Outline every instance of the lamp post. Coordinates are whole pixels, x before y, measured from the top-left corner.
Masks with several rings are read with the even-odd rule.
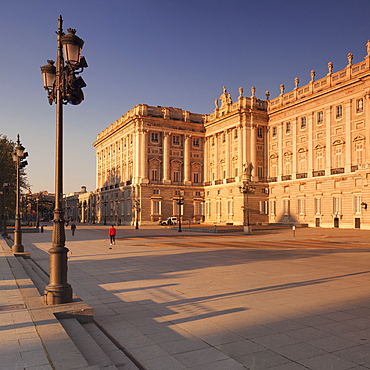
[[[139,229],[139,221],[140,205],[140,200],[138,199],[134,199],[134,203],[135,217],[135,229]]]
[[[64,34],[62,27],[62,15],[58,19],[57,44],[57,53],[56,66],[54,66],[55,61],[49,60],[47,65],[40,67],[42,72],[45,90],[48,92],[48,98],[50,106],[54,102],[56,105],[56,146],[55,179],[55,204],[53,224],[52,243],[52,247],[49,251],[50,257],[50,282],[46,287],[44,293],[44,304],[51,305],[67,303],[72,301],[72,287],[67,281],[67,254],[69,250],[65,246],[65,235],[64,214],[62,201],[63,193],[63,104],[69,103],[73,105],[78,105],[83,101],[84,97],[82,90],[86,85],[82,78],[77,76],[87,65],[86,60],[80,54],[84,41],[75,35],[76,30],[72,29],[68,29],[68,34]]]
[[[8,237],[7,228],[7,218],[6,199],[6,192],[8,191],[9,183],[5,182],[4,184],[3,182],[3,210],[4,208],[3,217],[3,230],[1,235],[4,237]]]
[[[15,220],[14,239],[14,243],[12,247],[12,253],[24,253],[24,247],[22,244],[22,236],[20,220],[20,169],[25,167],[27,165],[27,161],[23,161],[28,155],[28,153],[23,151],[26,149],[21,145],[19,134],[18,133],[17,140],[17,144],[15,148],[13,155],[13,159],[16,165],[16,209]]]
[[[179,197],[173,200],[177,201],[176,202],[178,206],[179,223],[178,232],[182,232],[182,207],[184,204],[183,192],[181,190]]]
[[[108,202],[106,200],[103,202],[104,206],[104,223],[102,224],[106,225],[106,206]]]

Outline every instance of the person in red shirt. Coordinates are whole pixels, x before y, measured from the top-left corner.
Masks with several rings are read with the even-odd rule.
[[[110,238],[110,245],[115,245],[116,230],[114,226],[112,224],[112,226],[109,230],[108,234]]]

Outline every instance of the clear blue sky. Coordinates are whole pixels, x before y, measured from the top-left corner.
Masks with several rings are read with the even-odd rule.
[[[334,71],[342,69],[347,63],[347,53],[354,53],[353,63],[361,62],[366,54],[366,43],[370,36],[370,0],[279,0],[254,1],[250,0],[83,0],[72,2],[48,2],[37,0],[13,0],[0,2],[0,46],[1,50],[0,87],[0,133],[14,140],[19,132],[23,144],[29,152],[27,172],[33,193],[44,189],[54,193],[55,121],[55,106],[49,106],[44,92],[39,66],[46,64],[46,59],[55,59],[57,21],[59,14],[64,18],[64,29],[76,27],[78,36],[85,40],[83,52],[89,66],[82,75],[88,86],[84,89],[85,101],[79,106],[66,106],[64,110],[64,192],[78,191],[83,184],[90,190],[95,190],[95,152],[92,146],[97,134],[135,105],[141,103],[182,108],[197,113],[210,113],[214,108],[214,101],[222,92],[225,85],[236,101],[239,86],[244,88],[244,95],[249,95],[251,86],[257,87],[256,97],[264,99],[266,90],[270,90],[272,99],[279,94],[279,85],[284,83],[287,91],[293,90],[295,77],[299,77],[301,85],[308,83],[311,69],[316,70],[316,78],[322,78],[327,72],[327,62],[334,62]]]

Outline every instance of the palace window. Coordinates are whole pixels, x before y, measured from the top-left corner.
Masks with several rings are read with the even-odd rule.
[[[173,145],[180,145],[180,136],[176,135],[173,135],[172,137],[172,141]]]
[[[227,211],[228,215],[233,215],[234,213],[234,201],[232,200],[227,200]]]
[[[337,120],[338,118],[342,118],[343,111],[342,106],[343,105],[338,105],[340,106],[336,106],[336,111],[335,109],[336,115]]]
[[[286,134],[289,134],[291,130],[291,123],[290,122],[286,122],[286,129],[285,130]]]
[[[324,119],[324,115],[323,111],[319,111],[321,112],[317,112],[317,125],[321,125],[323,123]]]
[[[324,153],[322,148],[316,150],[316,170],[323,170],[324,168]]]
[[[360,113],[363,112],[363,100],[362,98],[357,100],[356,101],[356,113]]]
[[[338,145],[334,147],[334,168],[338,168],[342,167],[342,145]]]
[[[151,169],[151,180],[156,181],[158,180],[158,170],[156,169]]]
[[[306,129],[307,121],[306,117],[302,117],[301,120],[301,128],[302,130]]]
[[[237,139],[238,137],[238,130],[236,127],[234,130],[234,139]]]
[[[321,198],[314,198],[314,213],[317,214],[321,214]]]
[[[222,136],[222,142],[225,143],[226,141],[226,133],[223,133]]]
[[[159,134],[157,133],[151,133],[151,142],[156,143],[160,142],[159,141]]]
[[[161,201],[157,200],[152,200],[152,215],[160,215],[161,213]]]
[[[362,196],[360,195],[354,195],[353,200],[353,210],[355,214],[361,214],[362,212]]]
[[[333,197],[333,214],[338,215],[336,214],[341,214],[341,198],[339,197]]]
[[[272,136],[275,137],[277,136],[277,128],[278,127],[274,126],[272,128]]]
[[[180,182],[180,172],[178,171],[173,171],[173,181],[176,182]]]
[[[284,158],[284,175],[290,175],[291,173],[291,155],[286,155]]]
[[[195,147],[199,148],[200,144],[199,140],[200,139],[197,138],[193,139],[193,147]]]
[[[204,214],[203,206],[203,202],[195,202],[194,205],[194,215],[197,216],[203,216]]]
[[[298,153],[298,161],[299,165],[298,172],[301,173],[305,173],[307,170],[307,153],[306,151],[302,151]]]
[[[363,164],[364,154],[364,147],[363,140],[355,142],[355,157],[356,163],[357,165],[362,164]]]
[[[267,216],[268,212],[268,205],[269,205],[268,201],[261,201],[259,202],[260,214],[266,214]]]
[[[289,216],[290,214],[290,200],[288,199],[283,199],[283,205],[282,203],[283,209],[283,213],[285,216]]]
[[[153,194],[158,195],[160,194],[160,190],[158,189],[153,189]]]
[[[263,128],[258,128],[258,130],[257,134],[258,138],[263,138]]]
[[[298,199],[297,207],[298,205],[298,210],[297,210],[299,215],[304,215],[305,213],[305,199],[301,198]]]

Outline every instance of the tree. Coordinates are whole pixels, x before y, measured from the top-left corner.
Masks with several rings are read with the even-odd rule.
[[[0,134],[0,191],[2,192],[5,190],[3,186],[5,182],[9,184],[6,195],[6,206],[9,211],[14,211],[15,205],[16,183],[16,166],[14,161],[12,155],[15,149],[15,143],[7,138],[5,135]],[[24,168],[20,169],[20,185],[21,191],[29,188],[29,186]],[[4,197],[0,195],[1,211],[2,216],[4,211],[3,201]]]

